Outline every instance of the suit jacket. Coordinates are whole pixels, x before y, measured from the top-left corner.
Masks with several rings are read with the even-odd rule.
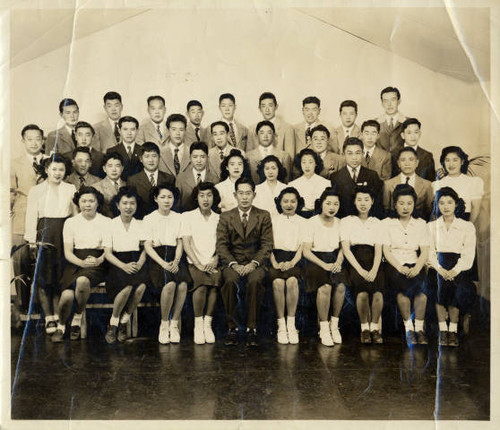
[[[246,152],[247,150],[248,131],[247,127],[246,127],[237,121],[235,119],[234,121],[236,125],[236,129],[237,141],[235,147],[240,149]],[[210,141],[209,148],[212,148],[217,145],[213,142],[213,139],[210,135]],[[230,138],[228,143],[232,145],[232,142]],[[229,136],[230,132],[228,132]]]
[[[434,160],[432,153],[418,146],[416,150],[419,161],[416,171],[417,175],[432,182],[436,180],[436,172]],[[396,147],[392,153],[392,175],[395,176],[399,174],[400,170],[397,164],[397,158],[399,150],[404,146],[404,143],[397,147]]]
[[[143,167],[140,161],[139,157],[141,153],[139,144],[135,143],[131,158],[128,157],[127,151],[124,144],[120,142],[120,144],[110,148],[107,151],[107,153],[115,152],[121,155],[124,161],[124,168],[121,177],[125,182],[128,177],[140,172]]]
[[[151,184],[150,179],[143,168],[139,173],[128,177],[127,181],[127,185],[134,186],[137,190],[139,196],[142,200],[142,205],[138,209],[136,215],[138,219],[142,219],[146,215],[154,211],[158,207],[155,203],[150,201],[150,192],[152,187]],[[175,177],[165,172],[158,171],[158,175],[157,184],[161,184],[166,183],[166,184],[175,185]]]
[[[97,150],[92,147],[91,150],[91,158],[92,164],[89,170],[89,173],[102,179],[106,176],[102,168],[102,164],[104,156],[104,154]],[[72,151],[61,154],[69,161],[72,161],[73,151]]]
[[[188,168],[177,176],[176,185],[180,192],[180,206],[182,211],[184,212],[196,209],[198,204],[192,201],[191,196],[193,189],[196,187],[197,183],[196,183],[192,168]],[[211,182],[215,184],[218,182],[218,177],[207,169],[204,181],[207,182]]]
[[[80,179],[79,175],[75,172],[72,173],[66,177],[65,182],[69,183],[74,185],[78,192],[78,189],[79,191],[81,185],[80,183]],[[89,172],[86,178],[85,179],[85,185],[88,186],[93,186],[102,179],[93,175]]]
[[[261,182],[260,178],[257,171],[257,167],[260,162],[263,158],[260,150],[261,149],[257,148],[245,154],[248,161],[253,181],[257,184]],[[292,171],[292,161],[291,157],[288,153],[273,146],[271,149],[271,154],[277,157],[287,172],[284,182],[288,183],[291,179]]]
[[[274,145],[277,149],[284,150],[293,146],[293,130],[292,126],[277,116],[274,121],[275,131]],[[253,124],[249,129],[247,145],[247,151],[249,152],[255,149],[259,146],[258,139],[255,131],[257,124]],[[289,153],[292,160],[295,154]]]
[[[310,140],[306,141],[305,134],[306,126],[306,122],[302,122],[293,126],[293,133],[294,137],[292,142],[285,147],[285,151],[292,155],[292,153],[294,158],[301,150],[310,146]],[[334,134],[334,132],[330,126],[319,121],[317,125],[321,124],[328,128],[330,132],[329,149],[334,152],[339,152],[335,146],[332,137]]]
[[[208,156],[208,168],[217,178],[218,183],[220,179],[221,170],[220,168],[222,161],[220,158],[220,150],[215,146],[209,149]],[[235,148],[230,145],[226,146],[227,155],[233,149]],[[245,156],[245,152],[240,149],[243,156]]]
[[[399,116],[396,123],[393,128],[392,133],[389,129],[389,125],[386,121],[385,115],[380,116],[377,120],[380,124],[380,130],[379,137],[377,143],[381,148],[389,152],[393,152],[394,148],[401,146],[404,142],[401,136],[402,130],[402,124],[407,118],[403,114],[399,113]]]
[[[166,142],[169,136],[168,130],[166,130],[162,133],[162,137],[161,139],[153,122],[150,119],[140,125],[136,138],[136,143],[141,145],[147,141],[152,142],[158,145],[159,147]]]
[[[93,147],[103,153],[106,153],[109,148],[115,147],[119,143],[116,139],[114,134],[114,130],[111,125],[108,118],[94,125],[95,134],[92,142]]]
[[[45,154],[49,155],[52,152],[56,153],[63,154],[67,152],[72,152],[75,147],[71,134],[67,130],[66,125],[56,130],[48,133],[45,145]]]
[[[159,169],[164,172],[176,177],[177,175],[174,164],[174,160],[170,146],[170,139],[165,144],[160,147],[160,156]],[[182,156],[182,160],[180,162],[180,167],[179,174],[186,170],[190,164],[190,158],[189,147],[184,141],[184,147]]]
[[[194,125],[188,121],[186,128],[185,136],[183,141],[190,147],[193,142],[197,142],[196,134]],[[211,136],[209,128],[205,127],[200,127],[199,133],[200,137],[200,141],[204,142],[209,146],[210,144]]]
[[[102,210],[102,214],[113,219],[114,215],[111,205],[113,199],[117,193],[117,191],[114,182],[107,177],[94,184],[94,188],[95,188],[103,194],[104,198],[104,202]],[[126,184],[123,180],[119,180],[119,188],[126,185]]]
[[[339,171],[340,169],[346,165],[345,158],[343,155],[338,154],[331,151],[327,151],[323,160],[323,169],[320,173],[320,176],[325,177],[323,178],[329,179],[331,175],[335,172]]]
[[[374,216],[381,218],[383,216],[382,199],[382,191],[383,183],[376,172],[365,167],[361,166],[359,172],[356,184],[353,180],[348,170],[346,165],[337,172],[333,173],[330,177],[332,186],[336,187],[339,193],[340,201],[340,209],[336,217],[342,218],[355,213],[353,200],[356,185],[366,185],[372,188],[375,193],[375,199],[372,211]]]
[[[252,206],[245,233],[237,207],[220,215],[217,232],[216,252],[223,267],[227,267],[230,262],[236,262],[239,264],[247,264],[253,260],[257,261],[261,267],[266,265],[270,254],[273,248],[273,238],[271,218],[269,212]]]
[[[376,171],[380,178],[384,181],[392,177],[392,159],[390,153],[376,146],[375,147],[367,165],[365,157],[363,157],[362,161],[362,165],[372,170]]]
[[[334,129],[334,133],[332,136],[333,143],[333,147],[337,148],[337,153],[342,154],[343,152],[343,145],[346,138],[344,131],[344,126],[339,126]],[[349,136],[349,137],[353,137],[360,138],[361,134],[361,128],[355,123]]]
[[[429,222],[432,211],[433,200],[434,196],[431,182],[416,175],[415,178],[415,187],[414,187],[417,197],[416,208],[420,217]],[[383,204],[386,215],[389,215],[394,208],[393,200],[393,193],[396,186],[402,182],[399,173],[398,175],[388,180],[384,181],[383,196]]]

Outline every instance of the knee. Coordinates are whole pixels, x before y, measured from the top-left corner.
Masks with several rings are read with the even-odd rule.
[[[294,289],[298,288],[298,282],[297,278],[293,277],[290,278],[286,280],[286,285],[287,289]]]
[[[90,282],[88,278],[84,277],[79,277],[78,279],[77,277],[75,289],[76,294],[82,294],[89,293],[90,291]]]
[[[193,296],[202,296],[202,297],[206,295],[206,290],[207,290],[206,286],[202,286],[204,285],[200,286],[193,292]]]
[[[383,297],[382,293],[378,292],[377,292],[373,294],[373,300],[372,300],[374,304],[379,304],[383,302]]]
[[[177,289],[178,293],[183,294],[185,294],[187,291],[187,284],[186,282],[182,282],[178,285]]]
[[[143,283],[139,285],[136,289],[136,294],[140,294],[142,296],[144,294],[146,287],[147,286]]]
[[[369,297],[367,292],[359,292],[357,296],[357,300],[363,302],[368,302],[368,299]]]
[[[281,279],[275,279],[273,282],[273,291],[280,294],[284,293],[284,281]]]
[[[345,295],[345,285],[342,283],[341,283],[337,285],[336,289],[336,293],[338,294]]]
[[[164,286],[162,290],[162,294],[173,295],[175,291],[175,283],[173,282],[169,282]]]
[[[322,297],[323,298],[329,298],[331,295],[331,285],[327,284],[324,285],[318,288],[318,296]]]
[[[71,290],[65,290],[61,293],[60,302],[61,304],[65,303],[69,303],[73,301],[74,299],[74,292]]]

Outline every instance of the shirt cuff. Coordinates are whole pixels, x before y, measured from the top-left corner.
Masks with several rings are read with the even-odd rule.
[[[228,265],[228,266],[230,269],[233,265],[238,264],[237,261],[231,261]]]
[[[258,266],[259,268],[260,264],[258,261],[254,260],[251,261],[251,262],[256,264],[257,268]]]

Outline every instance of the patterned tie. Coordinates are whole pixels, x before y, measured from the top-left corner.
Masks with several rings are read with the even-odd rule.
[[[120,186],[119,187],[119,182],[117,179],[115,182],[114,180],[115,189],[117,193],[118,193]]]
[[[76,139],[76,135],[74,129],[72,129],[71,135],[73,143],[75,146],[76,148],[77,143]]]
[[[305,132],[305,137],[306,145],[308,145],[311,138],[311,128],[310,126],[308,127],[307,128]]]
[[[199,132],[200,128],[198,127],[195,128],[195,133],[197,141],[200,142],[200,137]]]
[[[154,173],[152,173],[150,174],[150,178],[151,186],[154,187],[156,185]]]
[[[244,212],[242,215],[242,220],[243,230],[246,236],[246,231],[248,223],[248,216],[247,212]]]
[[[200,184],[202,181],[201,177],[201,173],[197,173],[197,184]]]
[[[158,123],[157,127],[157,131],[160,138],[161,141],[163,139],[163,135],[162,135],[160,126]]]
[[[33,158],[33,165],[32,165],[37,178],[37,181],[41,178],[44,172],[44,168],[42,164],[35,158]]]
[[[224,159],[224,154],[223,150],[220,150],[219,156],[220,154],[220,160],[223,161]]]
[[[132,157],[132,153],[131,146],[129,145],[127,145],[127,154],[130,160]]]
[[[178,155],[179,151],[179,149],[177,148],[175,148],[174,161],[174,167],[177,175],[178,173],[179,175],[180,167],[180,163]]]
[[[120,134],[118,126],[118,122],[115,122],[114,133],[115,138],[117,143],[121,142],[120,141]]]
[[[390,123],[388,128],[391,133],[393,132],[394,128],[394,119],[391,117]]]
[[[367,150],[365,157],[366,164],[368,165],[370,160],[370,154]]]
[[[233,125],[233,123],[229,123],[230,129],[230,138],[232,142],[233,146],[237,147],[236,146],[236,138],[235,131]]]
[[[406,178],[406,185],[410,184],[409,183],[410,178],[408,175]]]
[[[80,185],[79,188],[83,187],[84,185],[85,187],[85,178],[83,176],[79,176]]]
[[[352,178],[354,183],[357,183],[357,177],[356,168],[352,168]]]
[[[346,140],[350,137],[349,134],[349,130],[345,130],[345,140]]]

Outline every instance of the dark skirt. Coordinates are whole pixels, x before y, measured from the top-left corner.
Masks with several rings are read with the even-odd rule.
[[[40,218],[37,224],[37,242],[47,243],[47,246],[40,246],[34,274],[34,279],[36,284],[48,292],[59,293],[60,289],[59,282],[63,273],[65,264],[62,233],[64,224],[66,218]]]
[[[297,265],[286,271],[282,271],[271,266],[269,270],[269,275],[272,282],[276,279],[281,279],[285,280],[294,277],[301,280],[302,274],[302,261],[300,260]],[[273,249],[272,253],[278,263],[291,261],[294,257],[297,251],[287,251],[279,249]]]
[[[90,287],[96,286],[105,281],[107,270],[106,262],[104,261],[100,266],[94,267],[82,268],[67,261],[61,281],[61,286],[62,290],[69,289],[75,289],[75,282],[78,277],[86,277],[90,282]],[[90,256],[97,258],[103,254],[103,250],[95,249],[74,249],[75,256],[83,260],[87,257]]]
[[[188,264],[189,273],[193,282],[193,285],[190,291],[194,291],[201,286],[220,286],[221,280],[221,270],[219,267],[218,272],[212,274],[199,270],[196,266],[192,264]]]
[[[146,264],[144,264],[138,272],[133,274],[128,274],[114,265],[110,265],[106,282],[106,290],[108,295],[114,300],[115,296],[127,286],[131,286],[135,287],[141,284],[146,284],[149,279]],[[141,254],[141,251],[127,251],[125,252],[114,252],[113,255],[124,263],[137,262]]]
[[[422,293],[428,296],[426,271],[424,267],[415,278],[408,278],[397,271],[398,270],[388,263],[385,266],[385,277],[388,287],[395,296],[400,293],[412,300],[418,295]],[[409,268],[413,268],[416,265],[407,263],[403,265]]]
[[[450,306],[457,307],[461,312],[465,313],[470,312],[476,299],[477,294],[475,285],[471,279],[470,270],[462,272],[452,281],[445,281],[433,268],[429,272],[429,281],[432,287],[437,288],[437,303],[445,307]],[[451,270],[456,264],[461,254],[451,253],[437,253],[439,264],[446,270]]]
[[[185,262],[181,259],[179,266],[179,271],[175,274],[165,270],[153,260],[148,257],[149,263],[149,273],[153,287],[161,292],[161,290],[168,282],[174,282],[177,284],[181,282],[189,282],[190,279],[187,271]],[[175,258],[176,246],[158,246],[153,248],[164,261],[169,262],[173,261]]]
[[[313,292],[318,290],[318,288],[326,284],[334,286],[338,285],[340,283],[346,283],[345,269],[343,268],[337,273],[326,271],[322,268],[314,263],[307,261],[306,264],[306,292]],[[313,251],[313,254],[326,263],[333,263],[337,260],[339,249],[334,250],[336,251],[328,252],[317,252]]]
[[[367,281],[348,263],[348,284],[355,298],[360,292],[368,292],[370,295],[376,292],[384,292],[384,286],[383,271],[380,267],[374,281],[370,282]],[[374,246],[368,245],[351,245],[351,251],[356,259],[363,269],[370,270],[373,265],[375,250]]]

